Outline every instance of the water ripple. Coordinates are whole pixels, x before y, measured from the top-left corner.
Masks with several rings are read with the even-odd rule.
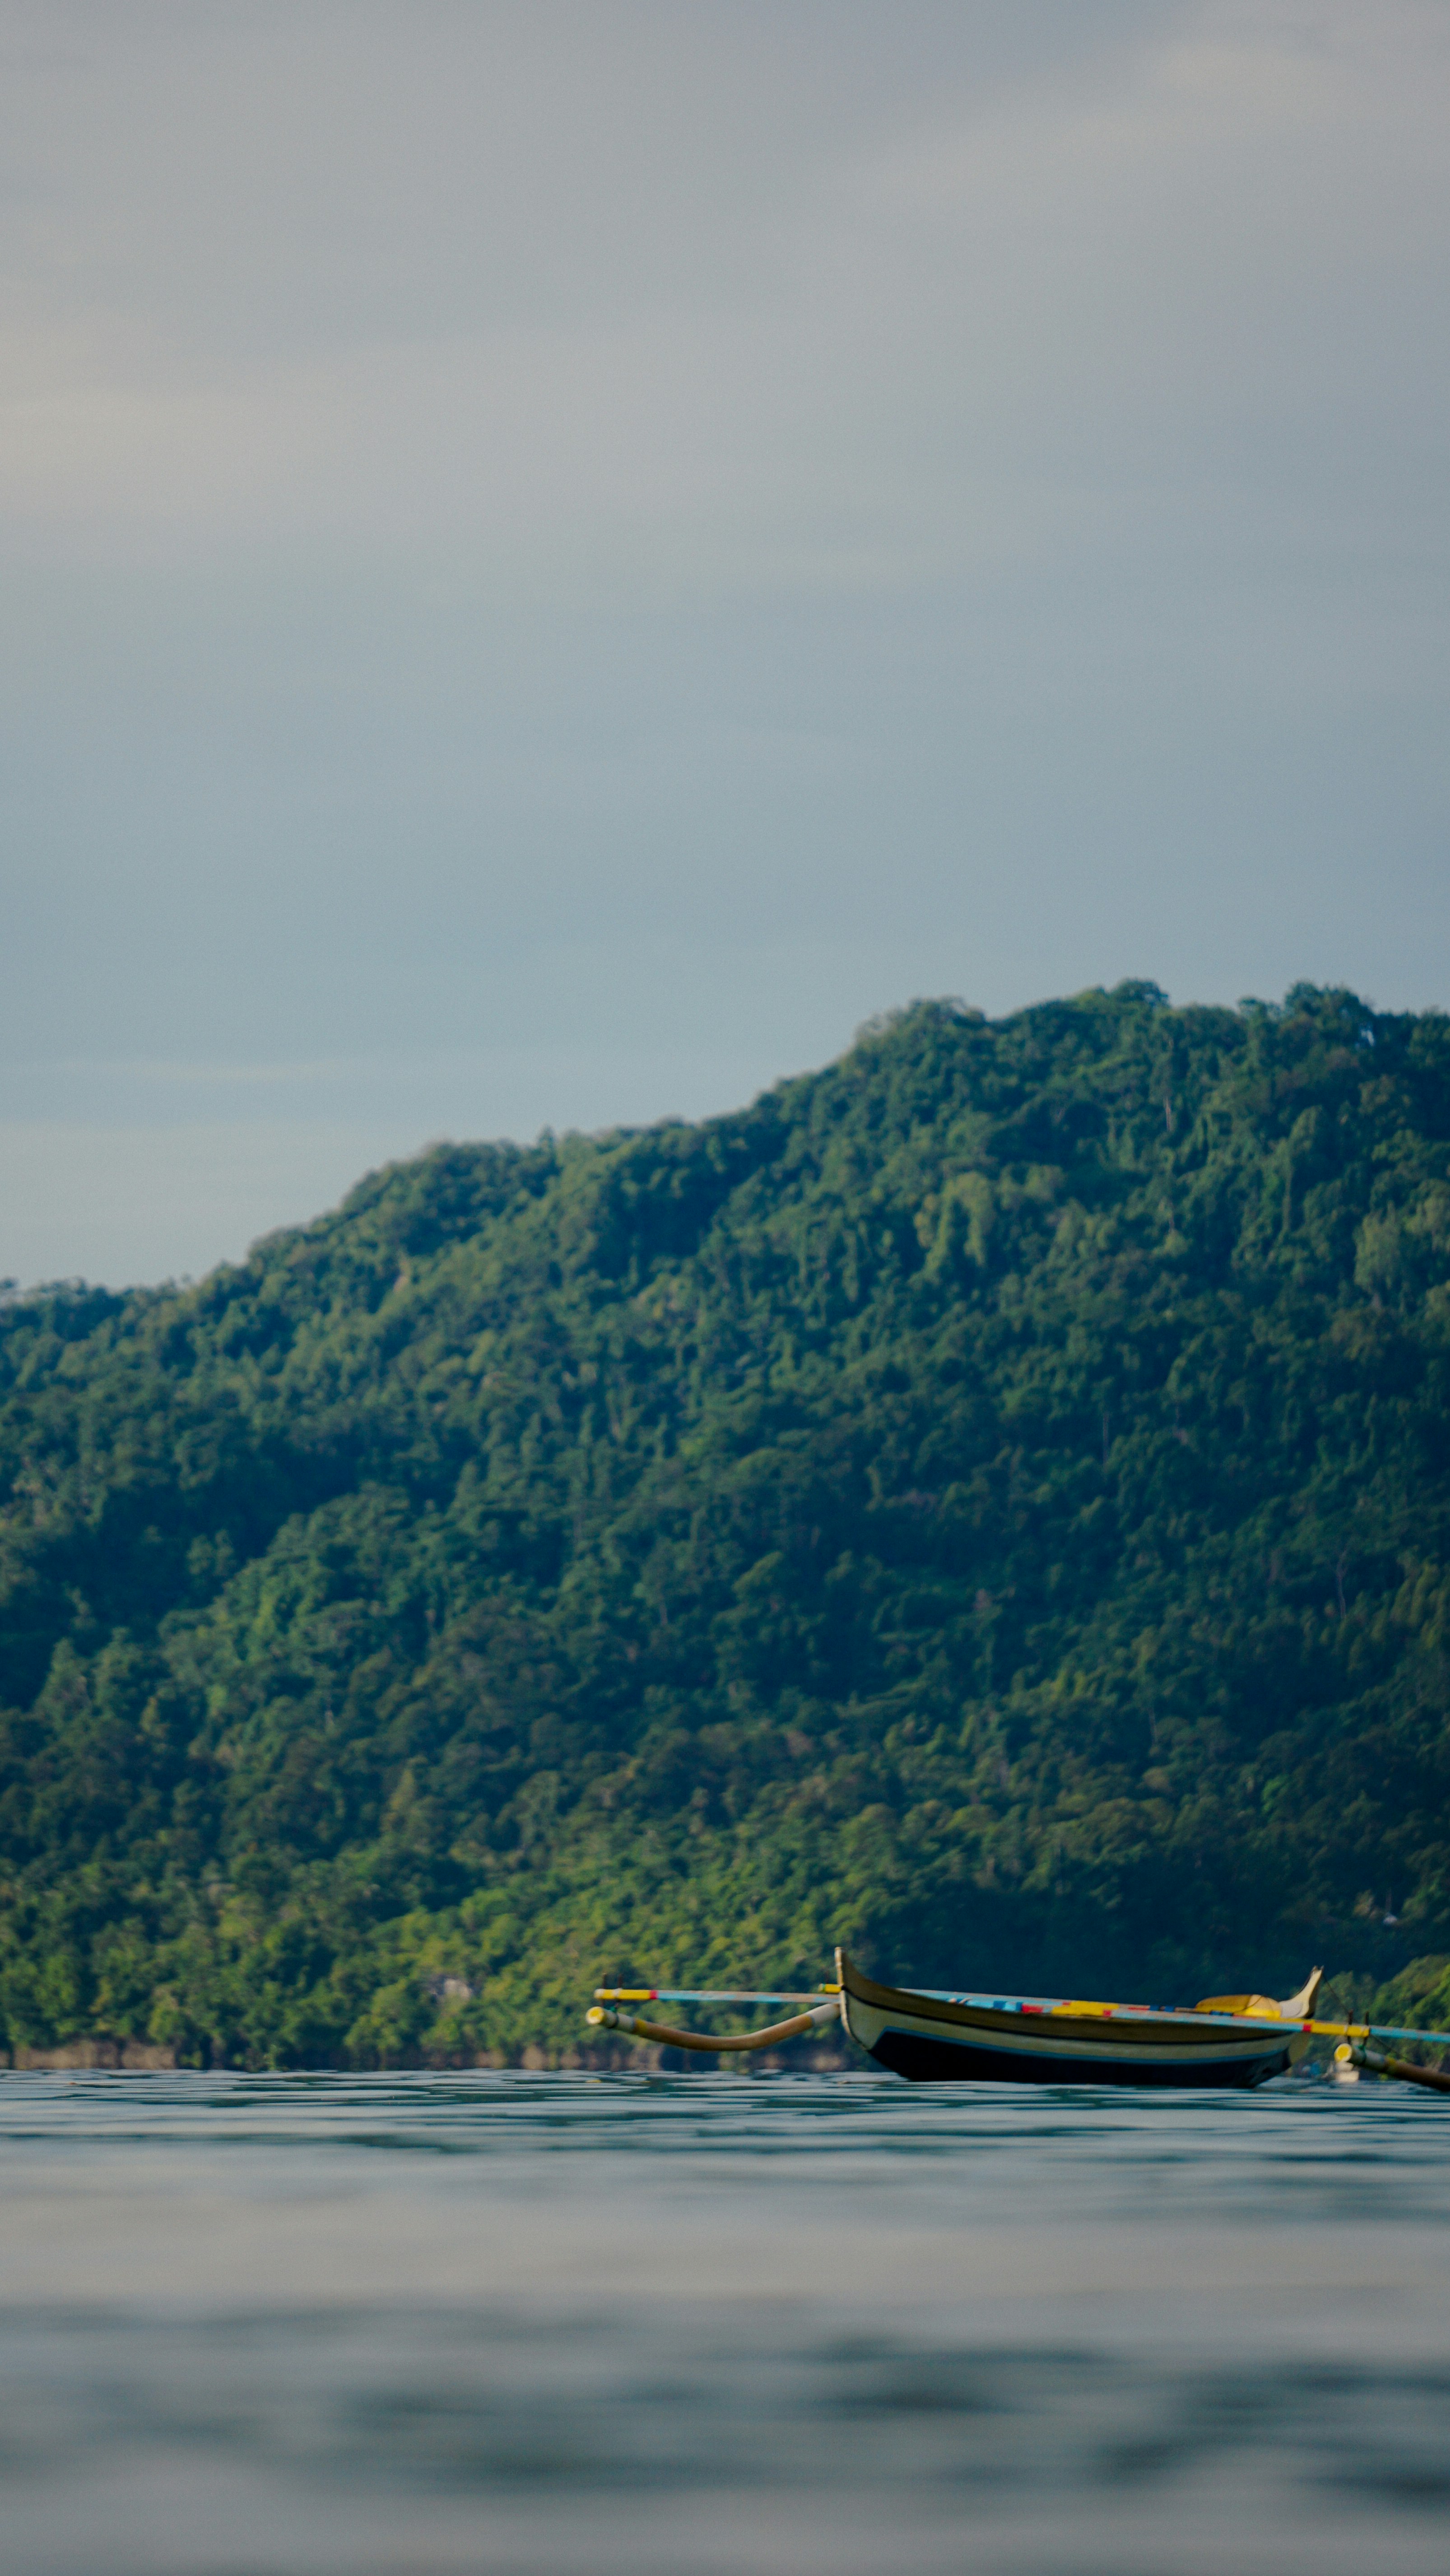
[[[0,2079],[0,2481],[9,2569],[31,2576],[417,2576],[481,2565],[507,2576],[815,2576],[972,2569],[1128,2576],[1378,2567],[1403,2576],[1441,2568],[1450,2480],[1450,2343],[1442,2274],[1450,2227],[1450,2106],[1393,2088],[1288,2082],[1252,2097],[912,2088],[879,2077],[477,2074],[360,2076],[17,2074]]]

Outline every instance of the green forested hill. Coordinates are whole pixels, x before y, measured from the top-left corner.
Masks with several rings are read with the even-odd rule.
[[[1450,2008],[1450,1019],[1376,1014],[1347,993],[1297,988],[1282,1007],[1178,1010],[1134,984],[989,1021],[925,1004],[868,1031],[842,1061],[711,1123],[514,1147],[443,1147],[366,1180],[339,1211],[185,1290],[27,1296],[0,1314],[2,2005],[12,2050],[100,2034],[170,2043],[190,2061],[373,2063],[571,2046],[596,1980],[815,1982],[837,1937],[899,1976],[1170,1998],[1300,1978],[1312,1959]]]

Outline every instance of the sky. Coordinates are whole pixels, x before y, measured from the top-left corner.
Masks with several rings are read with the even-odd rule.
[[[1386,1009],[1450,1005],[1450,7],[1433,0],[558,0],[0,1],[0,1277],[131,1282],[199,1274],[426,1141],[709,1115],[844,1049],[862,1020],[921,995],[957,995],[995,1015],[1049,995],[1146,975],[1180,1001],[1279,996],[1296,979],[1349,984]]]

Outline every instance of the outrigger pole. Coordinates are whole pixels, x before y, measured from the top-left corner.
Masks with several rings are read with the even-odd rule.
[[[758,2050],[840,2019],[839,1985],[831,1984],[804,1993],[775,1990],[708,1990],[596,1989],[596,2001],[585,2017],[591,2025],[621,2030],[636,2038],[704,2053],[739,2053]],[[619,2002],[641,2002],[742,2004],[795,2002],[807,2008],[788,2018],[751,2033],[723,2036],[689,2032],[622,2013],[612,2007]]]
[[[694,1990],[601,1988],[595,1990],[595,2002],[650,2002],[795,2003],[812,2006],[819,1997],[839,1995],[839,1984],[830,1983],[808,1990]]]
[[[1408,2040],[1424,2045],[1450,2047],[1450,2035],[1396,2027],[1332,2023],[1307,2019],[1298,2025],[1302,2030],[1316,2036],[1339,2037],[1341,2044],[1334,2053],[1338,2061],[1440,2092],[1450,2093],[1450,2074],[1414,2064],[1399,2057],[1386,2055],[1364,2044],[1370,2040]]]
[[[1335,2052],[1336,2058],[1353,2063],[1358,2067],[1441,2092],[1450,2093],[1450,2073],[1412,2064],[1397,2057],[1385,2055],[1364,2045],[1362,2041],[1342,2044]],[[1440,2034],[1418,2034],[1414,2037],[1435,2040]]]
[[[821,2027],[840,2018],[839,2002],[833,1999],[754,2032],[738,2035],[710,2035],[691,2032],[631,2016],[612,2007],[595,2004],[585,2016],[590,2024],[619,2030],[648,2041],[709,2054],[753,2051],[797,2036],[814,2027]]]

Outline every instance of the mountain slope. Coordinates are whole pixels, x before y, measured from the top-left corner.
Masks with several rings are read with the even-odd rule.
[[[1164,1994],[1301,1977],[1309,1954],[1378,1977],[1450,1943],[1450,1025],[1300,986],[1283,1007],[1175,1011],[1141,984],[988,1021],[925,1004],[867,1031],[843,1061],[708,1125],[514,1147],[444,1147],[366,1180],[340,1210],[188,1290],[30,1297],[0,1316],[2,2008],[12,2049],[110,2033],[247,2062],[371,2062],[568,2046],[595,1980],[816,1980],[838,1936],[903,1975]]]

